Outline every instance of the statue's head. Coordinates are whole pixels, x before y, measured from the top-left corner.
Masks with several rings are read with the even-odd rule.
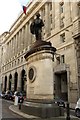
[[[38,14],[37,12],[36,17],[39,18],[40,16],[39,12]]]

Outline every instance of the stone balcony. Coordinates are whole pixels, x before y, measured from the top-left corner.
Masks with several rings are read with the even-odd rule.
[[[58,65],[54,68],[54,73],[60,74],[66,72],[67,72],[67,68],[69,68],[69,65],[65,64],[66,63],[62,63]]]

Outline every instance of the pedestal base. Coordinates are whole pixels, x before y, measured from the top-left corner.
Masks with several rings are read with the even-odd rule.
[[[27,114],[37,116],[43,118],[57,117],[60,116],[64,115],[64,111],[63,108],[61,108],[53,103],[49,102],[44,103],[46,102],[39,102],[41,103],[37,102],[24,102],[24,103],[21,108],[21,111]]]

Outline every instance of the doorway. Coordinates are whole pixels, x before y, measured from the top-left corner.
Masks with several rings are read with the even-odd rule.
[[[67,72],[62,72],[64,73],[56,73],[55,76],[55,85],[54,83],[55,87],[54,85],[55,91],[55,97],[58,97],[66,101],[68,100],[68,89],[67,76]]]
[[[24,91],[24,80],[25,74],[25,70],[23,69],[21,73],[21,91]]]
[[[17,86],[18,78],[18,74],[19,73],[15,72],[14,77],[14,91],[17,91]]]
[[[7,89],[7,76],[5,76],[5,79],[4,88],[5,93]]]
[[[12,80],[12,75],[10,73],[9,78],[9,90],[11,90],[11,86]]]

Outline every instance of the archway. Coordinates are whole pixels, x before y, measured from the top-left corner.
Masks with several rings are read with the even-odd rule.
[[[10,73],[9,78],[9,90],[11,90],[11,86],[12,80],[12,75]]]
[[[24,80],[25,74],[25,70],[23,69],[21,73],[21,91],[24,91]]]
[[[4,91],[8,90],[7,89],[7,76],[5,76],[4,88]]]
[[[17,86],[18,78],[18,74],[19,73],[15,72],[14,77],[14,91],[17,91]]]

